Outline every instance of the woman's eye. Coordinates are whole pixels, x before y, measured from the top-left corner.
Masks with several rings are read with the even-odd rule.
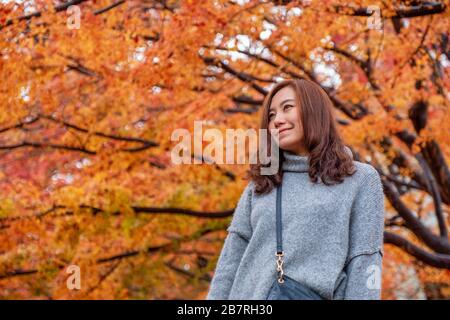
[[[271,120],[273,118],[274,114],[272,113],[270,114],[269,115],[269,120]]]
[[[292,107],[292,105],[285,105],[284,108],[285,111],[287,107]]]

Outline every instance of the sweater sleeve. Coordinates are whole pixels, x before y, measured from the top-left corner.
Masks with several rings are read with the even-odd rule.
[[[238,267],[252,235],[252,231],[250,222],[252,187],[251,181],[242,193],[234,212],[232,220],[227,229],[228,232],[223,245],[210,286],[209,291],[206,297],[207,300],[224,300],[228,299],[231,288],[233,284]]]
[[[383,243],[384,221],[384,197],[383,188],[379,174],[371,165],[369,172],[360,186],[352,207],[349,230],[349,250],[345,265],[345,271],[347,275],[347,283],[345,291],[344,299],[349,300],[381,300],[382,274],[382,260],[384,253]]]

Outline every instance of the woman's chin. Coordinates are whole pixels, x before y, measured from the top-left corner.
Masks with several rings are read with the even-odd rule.
[[[291,142],[289,138],[290,137],[280,137],[279,140],[279,145],[281,149],[286,150],[291,149],[293,146],[292,140]]]
[[[298,148],[299,142],[294,141],[290,141],[290,140],[286,138],[287,139],[280,139],[279,144],[280,149],[287,151],[294,152],[299,149]]]
[[[282,149],[284,151],[289,151],[293,150],[293,147],[290,145],[280,144],[280,149]]]

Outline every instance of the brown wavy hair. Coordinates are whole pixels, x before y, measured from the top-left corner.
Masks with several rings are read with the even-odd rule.
[[[325,185],[342,183],[345,177],[353,175],[356,171],[353,162],[352,155],[345,150],[345,146],[339,134],[334,114],[332,102],[326,92],[318,85],[310,80],[302,79],[292,79],[279,82],[272,88],[263,101],[263,108],[260,128],[268,130],[268,151],[270,155],[270,131],[268,128],[269,110],[273,97],[278,91],[287,86],[291,86],[294,90],[296,94],[297,105],[300,106],[300,120],[303,126],[304,134],[304,143],[309,155],[309,169],[308,173],[311,181],[317,183],[319,177]],[[256,164],[251,164],[250,169],[247,173],[249,178],[254,182],[256,194],[262,194],[267,193],[280,184],[282,180],[282,166],[284,159],[282,151],[279,148],[279,168],[277,173],[273,175],[261,175],[261,167],[267,167],[271,164],[261,164],[259,157]]]

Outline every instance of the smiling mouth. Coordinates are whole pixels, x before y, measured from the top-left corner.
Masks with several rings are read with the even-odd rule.
[[[279,135],[284,132],[291,130],[289,129],[284,129],[280,131],[279,130]]]

